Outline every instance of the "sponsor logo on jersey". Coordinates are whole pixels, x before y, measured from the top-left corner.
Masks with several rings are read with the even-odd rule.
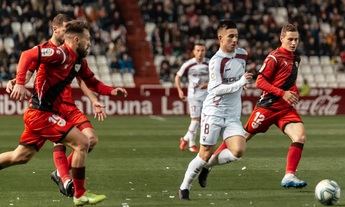
[[[54,54],[54,50],[51,48],[42,48],[41,52],[41,56],[44,57],[48,57],[53,55]]]

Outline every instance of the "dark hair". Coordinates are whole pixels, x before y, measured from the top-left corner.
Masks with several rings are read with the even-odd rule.
[[[63,22],[67,22],[72,20],[73,19],[69,16],[65,14],[59,13],[61,14],[57,14],[53,19],[51,22],[51,25],[54,26],[62,26],[63,24]]]
[[[73,21],[69,21],[66,25],[66,29],[65,34],[70,34],[75,33],[79,34],[83,33],[85,29],[87,30],[89,29],[88,25],[85,21],[77,20],[71,20]]]
[[[218,33],[220,31],[218,30],[225,29],[237,29],[237,27],[236,23],[231,20],[220,20],[217,30]]]
[[[289,24],[284,25],[281,30],[281,36],[285,36],[286,32],[298,32],[298,30],[296,26],[292,24],[289,23]]]

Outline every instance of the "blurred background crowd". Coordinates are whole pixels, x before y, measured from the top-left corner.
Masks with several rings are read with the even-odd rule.
[[[237,22],[240,35],[239,45],[249,52],[248,67],[253,68],[258,67],[268,53],[279,45],[279,35],[281,26],[288,22],[292,23],[298,26],[301,41],[298,52],[304,56],[328,56],[332,64],[345,62],[345,0],[331,0],[327,1],[317,0],[246,0],[242,1],[228,0],[138,0],[144,22],[147,35],[147,40],[151,43],[157,69],[162,83],[167,82],[172,82],[174,75],[183,62],[190,58],[194,40],[204,40],[207,47],[207,57],[211,57],[218,48],[216,38],[216,30],[219,20],[228,18]],[[91,56],[105,55],[110,73],[130,73],[135,75],[135,68],[126,48],[126,23],[121,17],[115,0],[75,0],[71,1],[63,0],[22,0],[18,1],[2,0],[0,7],[0,81],[5,81],[15,76],[16,65],[21,51],[29,48],[45,40],[51,36],[49,22],[58,12],[64,12],[75,18],[82,18],[90,22],[92,35],[92,45]],[[341,72],[344,68],[338,67]]]

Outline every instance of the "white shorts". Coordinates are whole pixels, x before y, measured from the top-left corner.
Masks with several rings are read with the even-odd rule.
[[[188,103],[190,116],[192,118],[199,118],[201,115],[203,101],[199,99],[188,99]]]
[[[201,121],[200,143],[202,145],[216,145],[218,139],[220,136],[224,140],[227,138],[237,135],[245,137],[245,131],[240,120],[232,118],[227,118],[209,115],[202,114]]]

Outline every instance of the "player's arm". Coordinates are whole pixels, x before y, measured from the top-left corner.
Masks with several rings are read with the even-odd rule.
[[[178,92],[179,98],[182,100],[186,100],[186,96],[185,96],[181,86],[181,76],[178,74],[176,74],[175,79],[175,86]]]
[[[241,88],[245,86],[252,78],[253,74],[247,72],[243,74],[239,80],[234,82],[230,84],[221,84],[217,86],[214,90],[214,93],[217,95],[221,95],[233,93],[237,91]]]
[[[23,51],[20,57],[17,68],[16,82],[14,87],[10,96],[13,99],[18,100],[22,100],[25,98],[26,92],[27,91],[24,85],[25,85],[26,79],[26,75],[32,62],[38,62],[39,58],[41,63],[58,63],[62,64],[66,59],[66,55],[65,54],[61,48],[42,48],[42,50],[40,46],[36,46],[28,50],[24,51]]]
[[[90,69],[87,64],[86,60],[84,60],[82,64],[81,70],[79,73],[80,78],[84,81],[88,88],[97,93],[101,95],[114,96],[122,96],[127,97],[127,91],[123,88],[116,88],[109,86],[106,85],[102,82],[95,78],[94,74]]]
[[[93,107],[94,117],[95,119],[96,117],[99,121],[103,121],[106,117],[106,114],[104,108],[106,107],[100,102],[99,102],[97,97],[86,85],[84,81],[79,78],[77,78],[78,82],[79,85],[84,94],[88,97],[91,102]]]
[[[175,79],[175,86],[178,92],[179,98],[182,100],[186,100],[186,97],[182,89],[181,84],[181,78],[183,75],[186,69],[186,63],[184,63],[181,67],[176,74]]]
[[[16,82],[16,78],[13,79],[7,82],[6,87],[6,91],[7,93],[11,93]],[[30,70],[29,70],[26,75],[25,85],[29,82],[32,77],[34,73],[34,70],[33,72]],[[26,92],[30,93],[29,91]]]
[[[221,65],[219,61],[219,59],[216,59],[211,61],[209,66],[210,68],[210,78],[209,87],[213,92],[216,95],[223,95],[236,92],[246,84],[252,79],[252,74],[250,73],[245,73],[239,80],[234,82],[230,84],[223,84],[222,81],[222,76],[220,70]]]
[[[256,87],[262,90],[275,95],[281,97],[290,104],[296,104],[298,101],[298,95],[295,93],[291,91],[285,91],[275,86],[270,83],[267,77],[271,77],[277,65],[276,66],[277,62],[276,59],[272,56],[268,56],[265,61],[259,72],[260,73],[257,78],[256,83]]]

